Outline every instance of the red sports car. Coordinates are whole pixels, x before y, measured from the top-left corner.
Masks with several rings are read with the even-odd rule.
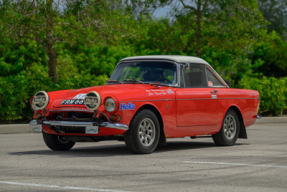
[[[89,141],[116,140],[125,141],[127,148],[134,153],[152,153],[159,144],[166,144],[166,138],[187,137],[193,137],[211,135],[216,144],[226,146],[234,145],[238,138],[247,138],[246,128],[255,122],[259,105],[259,92],[252,90],[236,89],[230,88],[229,82],[221,78],[213,68],[204,60],[196,57],[184,56],[140,56],[124,58],[118,63],[112,75],[106,85],[73,90],[65,90],[52,92],[38,91],[31,99],[31,105],[35,113],[34,120],[30,122],[31,130],[35,132],[42,132],[45,143],[51,150],[70,150],[76,142]]]

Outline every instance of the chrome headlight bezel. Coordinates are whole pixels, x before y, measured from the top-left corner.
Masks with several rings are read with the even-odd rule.
[[[112,97],[109,97],[105,99],[105,105],[104,103],[105,109],[105,110],[111,113],[115,111],[117,107],[116,102]]]
[[[32,100],[32,102],[31,106],[34,111],[36,111],[41,110],[39,108],[35,106],[34,102]]]
[[[45,109],[48,106],[49,102],[49,95],[44,91],[40,91],[35,94],[31,104],[32,108],[36,111]]]

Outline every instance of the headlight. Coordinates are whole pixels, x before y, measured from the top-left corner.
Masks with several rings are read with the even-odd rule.
[[[41,110],[39,108],[35,106],[34,101],[32,101],[32,109],[35,111]],[[34,100],[34,99],[33,98],[33,100]]]
[[[107,98],[105,102],[105,109],[109,112],[113,112],[116,108],[116,104],[113,98]]]
[[[32,107],[35,111],[39,110],[42,110],[47,107],[47,106],[49,102],[49,95],[44,91],[40,91],[36,93],[32,101]]]
[[[100,95],[96,92],[94,91],[92,91],[87,94],[86,95],[84,100],[85,102],[85,106],[89,109],[94,111],[95,110],[99,107],[101,103],[101,99]]]

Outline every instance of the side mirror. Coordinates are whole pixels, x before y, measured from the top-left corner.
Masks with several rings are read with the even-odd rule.
[[[187,70],[190,69],[190,64],[191,63],[187,62],[185,63],[185,67]]]

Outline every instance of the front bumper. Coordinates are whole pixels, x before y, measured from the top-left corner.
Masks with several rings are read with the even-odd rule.
[[[30,126],[31,132],[42,132],[42,125],[54,126],[67,127],[85,127],[86,133],[89,134],[97,134],[99,128],[103,127],[106,128],[117,129],[124,130],[128,130],[129,128],[128,126],[124,124],[107,122],[102,122],[97,126],[93,125],[93,122],[85,122],[67,121],[52,121],[54,120],[48,121],[43,121],[42,124],[40,124],[36,121],[38,120],[33,120],[30,122]]]

